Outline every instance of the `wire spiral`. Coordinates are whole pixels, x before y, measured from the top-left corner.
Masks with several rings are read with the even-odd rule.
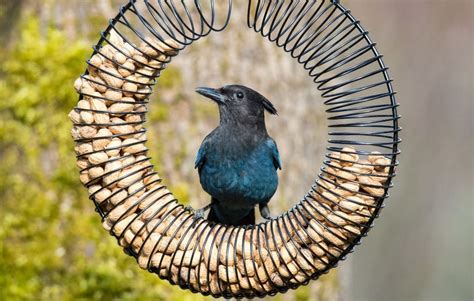
[[[321,171],[307,195],[292,208],[271,221],[256,225],[237,227],[211,223],[196,218],[179,203],[162,183],[147,154],[145,120],[148,98],[161,72],[182,49],[212,32],[224,30],[230,21],[233,1],[168,1],[130,0],[110,22],[94,49],[86,72],[74,84],[81,96],[77,106],[69,115],[74,124],[72,133],[75,143],[81,182],[86,186],[106,229],[115,237],[128,254],[137,258],[139,266],[185,289],[216,297],[254,298],[285,292],[303,285],[325,273],[345,257],[368,231],[381,209],[391,187],[398,155],[399,133],[397,105],[388,70],[367,32],[339,1],[247,1],[247,26],[283,49],[307,70],[325,101],[329,122],[329,145]]]

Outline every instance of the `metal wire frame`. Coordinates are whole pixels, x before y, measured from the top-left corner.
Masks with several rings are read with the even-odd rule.
[[[305,285],[327,272],[345,258],[368,232],[383,207],[383,202],[388,196],[388,190],[392,185],[400,142],[397,107],[395,96],[388,70],[368,33],[356,18],[338,1],[309,1],[249,0],[247,8],[247,26],[288,53],[308,71],[328,108],[329,131],[328,150],[317,180],[324,183],[345,179],[328,171],[341,169],[331,163],[331,152],[344,153],[343,146],[356,146],[358,155],[367,156],[375,149],[382,150],[382,155],[390,159],[388,176],[383,187],[384,193],[373,206],[367,222],[358,223],[341,216],[337,216],[362,229],[361,233],[353,233],[356,237],[343,248],[329,241],[325,241],[335,253],[328,253],[329,261],[325,262],[326,268],[311,274],[305,273],[305,280],[285,281],[283,286],[274,283],[266,266],[265,273],[271,289],[265,289],[259,275],[257,284],[238,282],[239,289],[237,293],[223,287],[219,281],[219,292],[203,291],[199,281],[196,287],[190,284],[191,270],[187,272],[186,281],[171,278],[171,265],[163,275],[161,269],[151,266],[151,256],[146,264],[149,270],[185,289],[216,297],[250,298],[276,294]],[[170,39],[180,45],[180,50],[214,31],[223,31],[230,21],[232,10],[232,0],[226,1],[223,18],[217,11],[217,7],[223,4],[212,0],[202,2],[197,0],[191,1],[130,0],[110,22],[94,49],[93,55],[98,54],[110,62],[115,62],[114,58],[100,52],[101,47],[107,44],[133,61],[139,62],[110,40],[110,34],[113,30],[126,42],[133,46],[137,40],[158,51],[145,37],[149,37],[166,44]],[[176,238],[177,227],[187,225],[186,233],[200,241],[210,242],[228,250],[225,238],[235,237],[234,246],[241,244],[244,250],[246,240],[237,241],[238,237],[250,235],[250,250],[256,249],[261,258],[263,246],[277,245],[277,237],[290,236],[290,240],[284,241],[283,249],[290,253],[290,247],[299,245],[290,234],[314,220],[327,231],[345,242],[346,237],[340,237],[325,225],[337,225],[328,218],[329,213],[314,205],[320,199],[332,202],[323,192],[327,192],[341,199],[347,199],[322,185],[315,183],[299,203],[270,222],[238,228],[213,223],[205,229],[206,221],[193,219],[169,193],[164,193],[143,209],[150,208],[159,201],[164,204],[151,216],[156,216],[165,208],[169,209],[161,219],[174,218],[163,231],[174,231],[171,237]],[[160,72],[171,62],[171,57],[152,58],[160,64],[145,64],[154,74],[137,73],[152,80],[145,92],[135,92],[144,96],[142,110],[123,113],[142,116],[140,121],[122,124],[135,126],[145,123],[147,98]],[[132,167],[141,162],[148,164],[130,173],[147,172],[129,186],[156,175],[145,150],[138,153],[144,155],[142,159],[121,168]],[[130,194],[115,206],[123,205],[135,195],[155,184],[160,183],[161,179],[155,179]],[[111,211],[95,201],[96,191],[90,195],[102,220],[106,219]],[[132,92],[89,79],[87,70],[82,78],[104,88],[126,93]],[[102,138],[111,138],[146,133],[146,129],[142,128],[122,135],[118,134]],[[128,82],[138,83],[99,68],[99,71]],[[125,249],[129,255],[136,257],[142,251],[143,245],[138,252],[129,247]],[[78,112],[85,111],[110,114],[115,112],[76,108]],[[77,155],[78,161],[99,151],[92,151]],[[139,203],[138,199],[117,221],[128,214]],[[101,98],[113,103],[127,103],[127,101]],[[75,124],[82,126],[111,126],[107,124]],[[162,190],[167,191],[165,186],[153,188],[152,193]],[[75,139],[78,144],[92,140],[87,138]],[[244,265],[244,269],[258,269],[254,261],[252,266]],[[151,60],[149,56],[134,45],[135,50]],[[123,188],[108,196],[108,200],[121,192]],[[160,222],[152,227],[153,231],[163,226]],[[303,238],[297,233],[298,240],[307,246]],[[91,179],[86,186],[96,183],[98,179]],[[82,169],[86,172],[97,165],[93,165]],[[104,177],[120,170],[107,171]],[[111,186],[123,179],[127,175],[112,182]],[[138,232],[144,230],[148,226],[146,222]],[[123,233],[117,238],[120,243],[124,237]],[[183,269],[183,258],[177,270]],[[165,250],[172,247],[170,242],[165,246]],[[214,255],[211,250],[208,265]],[[82,93],[81,99],[85,96],[98,97]],[[279,252],[279,260],[286,264]],[[172,218],[171,212],[180,211]],[[122,158],[109,159],[111,163]],[[272,264],[276,266],[275,259],[271,257]],[[89,68],[95,68],[89,60]],[[317,218],[324,218],[324,224]],[[330,214],[338,214],[329,209]],[[238,259],[234,252],[234,262]],[[138,143],[147,142],[144,138]],[[134,237],[130,245],[138,238]],[[301,271],[302,267],[295,261]],[[297,253],[305,258],[305,254]]]

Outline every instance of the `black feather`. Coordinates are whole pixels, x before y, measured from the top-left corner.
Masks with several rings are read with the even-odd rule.
[[[271,114],[276,115],[278,115],[278,113],[276,109],[272,103],[269,100],[262,96],[263,99],[262,102],[265,109],[265,110]]]

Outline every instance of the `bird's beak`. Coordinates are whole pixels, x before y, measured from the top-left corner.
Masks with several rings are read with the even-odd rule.
[[[200,94],[215,101],[216,103],[220,104],[224,104],[225,102],[225,96],[219,92],[219,90],[211,88],[205,87],[197,87],[195,91]]]

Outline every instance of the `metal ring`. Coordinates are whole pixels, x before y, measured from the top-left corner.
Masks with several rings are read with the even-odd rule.
[[[189,2],[130,0],[110,22],[94,49],[86,71],[74,84],[81,98],[69,116],[74,124],[72,133],[75,143],[81,182],[87,187],[104,226],[130,256],[135,257],[140,267],[155,273],[161,278],[196,293],[228,298],[251,298],[277,294],[306,284],[327,272],[347,256],[367,233],[378,216],[392,184],[399,152],[399,118],[392,81],[380,54],[364,28],[339,1],[302,1],[250,0],[247,9],[247,26],[293,57],[308,72],[325,101],[330,129],[326,156],[315,183],[301,201],[275,219],[260,224],[241,227],[225,226],[196,218],[177,201],[154,170],[147,154],[145,120],[148,98],[160,73],[182,49],[212,32],[225,30],[231,18],[232,2],[200,1]]]

